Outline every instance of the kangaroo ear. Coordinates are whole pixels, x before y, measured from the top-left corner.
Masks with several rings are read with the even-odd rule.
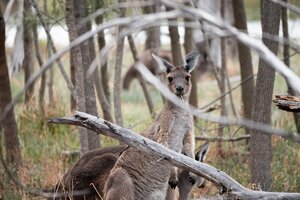
[[[209,148],[209,142],[207,142],[205,143],[199,147],[199,148],[195,154],[195,159],[200,162],[204,162],[202,161],[204,160]]]
[[[159,69],[164,72],[169,73],[174,67],[170,62],[164,59],[159,57],[152,53],[152,55],[153,59],[157,62]]]
[[[185,58],[186,64],[183,68],[188,72],[190,73],[191,72],[194,70],[198,63],[199,56],[199,52],[193,51],[194,52],[189,52],[191,53],[187,54]]]

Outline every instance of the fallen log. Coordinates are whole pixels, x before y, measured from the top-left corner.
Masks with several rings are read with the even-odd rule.
[[[300,199],[300,193],[269,192],[251,190],[243,186],[227,174],[207,164],[198,162],[188,157],[171,150],[164,146],[137,134],[128,129],[123,128],[97,117],[81,112],[76,112],[73,116],[52,118],[47,121],[50,123],[63,124],[67,124],[85,127],[96,132],[98,134],[102,134],[116,139],[126,144],[152,154],[155,154],[168,161],[173,165],[190,171],[203,177],[215,184],[219,188],[220,194],[230,196],[230,199],[243,199],[247,200],[254,199],[294,199],[292,200]]]

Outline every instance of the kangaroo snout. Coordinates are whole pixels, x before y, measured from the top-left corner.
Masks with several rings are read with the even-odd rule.
[[[181,86],[177,86],[176,89],[176,94],[177,96],[181,96],[184,95],[184,88]]]

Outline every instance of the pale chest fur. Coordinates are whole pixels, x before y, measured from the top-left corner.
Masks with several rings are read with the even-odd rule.
[[[185,138],[187,134],[194,134],[193,122],[193,118],[190,114],[185,111],[181,109],[167,109],[163,112],[162,112],[158,118],[147,132],[151,134],[150,138],[169,147],[171,149],[177,152],[181,152],[183,146],[184,138]]]

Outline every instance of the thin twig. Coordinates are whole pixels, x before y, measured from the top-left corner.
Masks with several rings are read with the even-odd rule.
[[[36,0],[31,0],[31,3],[34,8],[35,8],[36,12],[37,15],[44,29],[47,36],[47,38],[51,47],[52,52],[55,54],[57,53],[57,51],[56,49],[53,41],[46,23],[45,22],[39,10],[36,2],[34,1]],[[76,100],[76,91],[74,86],[70,79],[69,79],[67,74],[66,71],[65,71],[61,61],[59,60],[61,59],[57,59],[56,61],[59,68],[65,81],[66,81],[68,88],[69,88],[74,100]]]
[[[238,141],[245,140],[250,138],[250,135],[244,135],[246,136],[232,137],[213,137],[197,136],[196,135],[195,140],[200,140],[198,141],[202,140],[212,142],[233,142]]]
[[[206,107],[210,106],[216,102],[221,98],[231,92],[238,88],[242,85],[246,83],[246,82],[250,80],[256,76],[256,74],[253,75],[245,79],[237,85],[226,92],[222,94],[218,97],[211,101],[207,104],[203,106],[200,108],[201,110],[206,108]]]

